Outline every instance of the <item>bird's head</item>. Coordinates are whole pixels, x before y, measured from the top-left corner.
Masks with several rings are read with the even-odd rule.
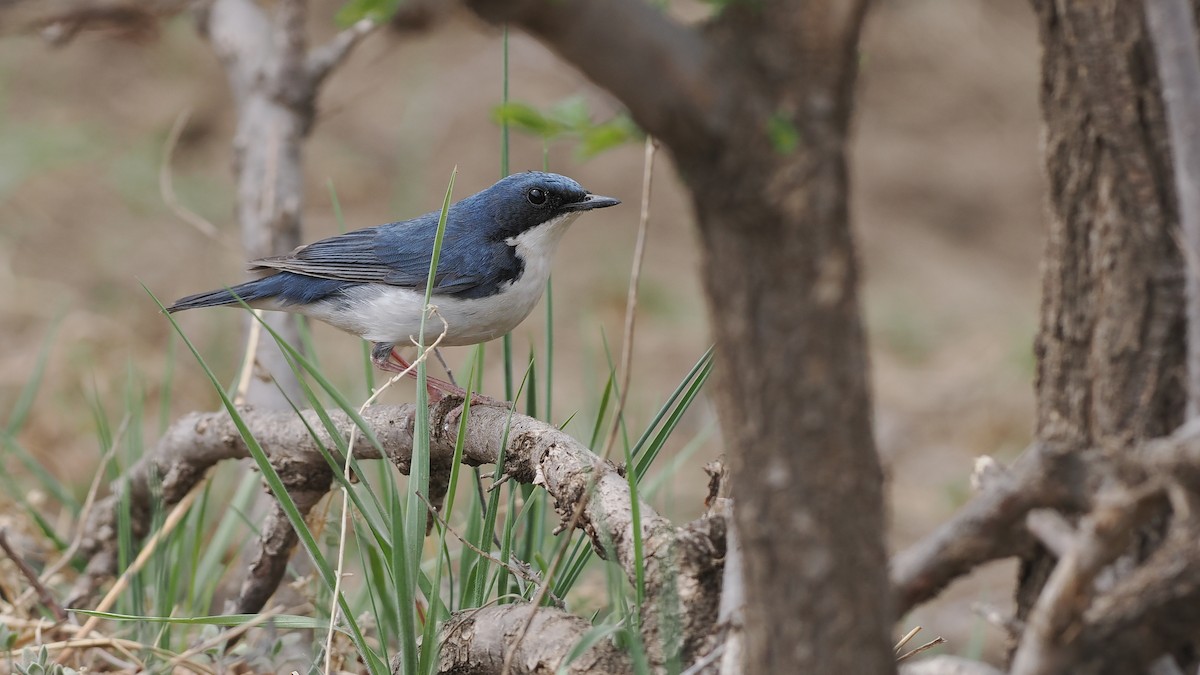
[[[485,211],[492,226],[496,228],[495,237],[499,240],[509,240],[542,228],[557,230],[582,212],[621,204],[619,199],[591,194],[573,179],[557,174],[531,171],[508,176],[474,197],[479,200],[475,206]]]

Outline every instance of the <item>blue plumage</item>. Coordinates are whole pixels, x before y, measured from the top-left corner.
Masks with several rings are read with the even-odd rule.
[[[550,258],[567,226],[582,212],[619,204],[619,200],[590,194],[571,178],[551,173],[531,172],[513,175],[450,206],[439,264],[434,279],[434,302],[446,324],[443,345],[476,344],[508,332],[527,316],[540,297],[550,268]],[[376,364],[392,370],[391,347],[414,339],[424,307],[424,292],[440,213],[432,212],[413,219],[348,232],[304,246],[290,254],[255,260],[249,269],[261,277],[233,287],[184,297],[167,309],[171,312],[203,307],[237,304],[238,298],[255,307],[301,313],[376,342]]]
[[[263,278],[243,283],[228,289],[217,290],[185,297],[175,302],[167,311],[173,312],[196,308],[238,304],[239,298],[248,304],[267,299],[275,299],[282,305],[306,305],[326,299],[355,284],[351,282],[334,279],[321,279],[283,272]]]
[[[562,213],[613,204],[586,200],[590,195],[574,180],[556,174],[529,172],[507,177],[486,190],[459,201],[449,208],[439,265],[435,279],[434,293],[469,299],[490,296],[519,276],[525,266],[508,240]],[[230,289],[247,302],[276,298],[285,306],[315,302],[347,288],[346,284],[318,283],[321,279],[384,284],[408,288],[423,288],[426,282],[440,212],[431,212],[413,219],[357,230],[314,242],[287,255],[254,260],[250,271],[272,275]],[[233,304],[237,301],[226,291],[214,291],[181,298],[168,311]],[[535,205],[527,195],[532,190],[542,190],[546,201]],[[309,282],[313,288],[299,288]]]

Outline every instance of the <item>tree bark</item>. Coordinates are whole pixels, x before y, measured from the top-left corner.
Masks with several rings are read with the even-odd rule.
[[[237,216],[241,227],[243,250],[248,259],[288,253],[300,245],[303,196],[302,144],[313,122],[315,89],[303,67],[306,54],[305,26],[306,0],[288,0],[279,4],[272,17],[248,0],[215,0],[200,25],[225,68],[237,108],[237,128],[233,143],[237,194]],[[247,403],[280,410],[291,409],[288,400],[302,404],[302,391],[281,350],[265,331],[256,348],[254,376],[246,393]],[[292,345],[299,346],[298,320],[288,314],[268,313],[262,319]],[[256,320],[250,316],[247,328]]]
[[[1184,265],[1175,240],[1178,220],[1166,126],[1152,46],[1148,38],[1142,4],[1117,0],[1066,3],[1034,0],[1043,48],[1042,110],[1045,123],[1045,168],[1048,186],[1048,242],[1043,263],[1043,297],[1037,345],[1038,439],[1064,452],[1080,454],[1081,461],[1099,461],[1119,455],[1143,439],[1167,435],[1183,421],[1186,398],[1185,375]],[[1055,563],[1041,548],[1023,560],[1017,594],[1019,619],[1027,616]],[[1071,486],[1084,500],[1094,486],[1078,484]],[[1155,534],[1143,531],[1143,551],[1152,543]]]
[[[857,262],[849,223],[845,145],[851,116],[859,34],[866,1],[728,3],[702,31],[681,25],[640,1],[569,2],[474,0],[468,3],[486,19],[516,23],[553,47],[625,103],[641,126],[667,145],[692,195],[704,250],[703,276],[717,350],[716,396],[732,467],[736,518],[744,551],[746,592],[744,663],[746,672],[879,673],[895,670],[888,642],[892,613],[886,574],[881,470],[872,436],[864,338],[859,312]]]
[[[866,358],[857,292],[857,261],[850,230],[845,149],[856,66],[858,17],[853,10],[831,22],[832,4],[807,11],[731,11],[716,33],[726,54],[753,54],[764,74],[749,86],[767,93],[760,108],[738,109],[721,163],[711,168],[687,165],[682,168],[693,194],[704,250],[703,276],[718,352],[717,397],[725,442],[730,451],[737,524],[744,552],[746,589],[744,648],[748,672],[846,672],[869,673],[891,671],[891,655],[881,650],[890,629],[891,611],[884,570],[882,476],[872,436]],[[782,24],[775,37],[797,42],[799,62],[786,70],[771,62],[781,45],[762,34],[770,21]],[[790,151],[768,132],[772,125],[795,125],[796,145]]]

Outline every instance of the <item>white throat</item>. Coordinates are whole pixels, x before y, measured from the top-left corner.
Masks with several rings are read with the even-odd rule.
[[[530,273],[530,266],[543,264],[547,267],[546,271],[548,275],[550,261],[563,235],[571,224],[580,215],[579,211],[559,216],[544,223],[505,240],[507,244],[514,247],[517,253],[524,261],[526,274]]]

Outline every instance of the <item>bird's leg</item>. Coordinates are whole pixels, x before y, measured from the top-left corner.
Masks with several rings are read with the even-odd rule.
[[[417,379],[417,372],[415,368],[410,370],[411,364],[398,353],[393,343],[376,343],[372,350],[372,360],[375,366],[385,371],[399,373],[409,369],[408,376]],[[438,401],[446,395],[454,396],[465,399],[467,394],[464,389],[456,385],[426,374],[426,387],[431,400]],[[510,404],[474,392],[471,396],[472,405],[484,405],[508,408]]]

